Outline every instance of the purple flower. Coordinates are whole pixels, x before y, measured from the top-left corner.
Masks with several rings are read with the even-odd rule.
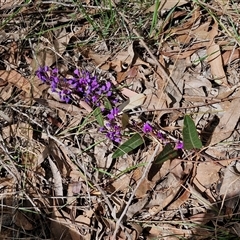
[[[38,77],[41,81],[46,82],[49,80],[48,71],[49,71],[49,67],[45,66],[43,67],[39,67],[39,68],[36,72],[37,77]]]
[[[59,92],[59,96],[61,100],[67,103],[70,101],[71,91],[67,89],[64,89]]]
[[[179,140],[176,144],[175,149],[183,149],[184,145],[182,141]]]
[[[119,109],[115,107],[114,107],[107,116],[110,121],[114,120],[117,116],[119,112]]]
[[[74,74],[78,77],[80,77],[80,73],[79,69],[75,69],[74,72]]]
[[[161,132],[158,131],[156,135],[157,137],[158,138],[162,140],[164,140],[164,138]]]
[[[61,99],[66,102],[69,102],[71,98],[71,94],[76,94],[92,107],[104,105],[104,99],[107,98],[113,106],[118,102],[118,98],[113,90],[114,86],[111,82],[104,79],[99,80],[96,76],[92,75],[86,71],[80,71],[79,69],[75,69],[72,78],[68,79],[64,78],[59,74],[59,70],[56,68],[51,69],[47,66],[39,68],[36,72],[36,74],[40,80],[50,85],[52,92],[58,92]],[[114,109],[107,115],[108,121],[113,121],[116,117],[119,111]]]
[[[121,142],[121,130],[120,126],[116,125],[113,125],[112,128],[109,129],[106,135],[108,138],[114,142],[119,143]]]
[[[152,127],[149,123],[144,123],[143,128],[144,129],[142,129],[144,133],[147,133],[152,132],[153,128]]]

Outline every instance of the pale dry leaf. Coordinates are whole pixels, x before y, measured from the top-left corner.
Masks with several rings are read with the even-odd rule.
[[[8,61],[10,65],[10,68],[14,68],[17,67],[19,62],[18,47],[17,43],[14,40],[11,44],[9,51],[9,56]]]
[[[196,29],[196,23],[198,22],[200,15],[200,11],[198,7],[193,13],[191,17],[192,18],[187,19],[187,21],[179,26],[174,28],[171,28],[170,31],[171,36],[172,34],[176,35],[176,39],[177,39],[179,43],[183,44],[187,44],[190,43],[190,39],[191,41],[193,37],[196,37],[192,34],[194,34],[194,30],[192,30],[192,28]]]
[[[30,94],[32,91],[32,90],[34,91],[36,95],[40,96],[41,94],[38,89],[37,90],[34,86],[35,79],[33,79],[32,83],[29,82],[31,81],[27,79],[21,75],[21,74],[14,70],[9,71],[1,70],[0,71],[0,78],[4,79],[3,80],[8,82],[12,84],[18,88]]]
[[[191,47],[187,48],[184,52],[178,47],[174,47],[173,50],[171,46],[169,46],[163,50],[162,49],[161,54],[172,59],[185,59],[191,56],[196,52],[205,47],[208,46],[209,43],[206,41],[203,42],[191,43]],[[199,63],[200,61],[198,56],[197,58],[194,62],[194,60],[192,61],[196,66],[195,62]]]
[[[200,184],[206,188],[209,188],[212,184],[216,183],[219,179],[219,172],[221,168],[221,166],[213,162],[201,162],[200,164],[199,162],[197,169],[195,178],[199,183]]]
[[[146,98],[145,94],[135,94],[135,95],[131,97],[130,96],[128,100],[123,103],[118,107],[121,112],[122,112],[126,111],[131,110],[142,105],[144,102]]]
[[[240,50],[238,47],[237,49],[233,48],[235,49],[225,51],[222,55],[223,63],[224,66],[228,65],[235,60],[240,58]]]
[[[58,145],[54,140],[50,139],[49,140],[49,147],[48,145],[49,150],[48,151],[49,153],[52,157],[56,163],[58,171],[62,174],[60,175],[65,178],[69,176],[69,171],[70,173],[71,169],[70,165],[66,162],[66,158],[65,157],[62,153],[63,146],[58,146]]]
[[[156,208],[157,206],[157,211],[155,212],[159,212],[160,211],[170,203],[174,198],[181,187],[182,181],[177,178],[174,174],[170,173],[169,173],[162,182],[157,185],[157,187],[156,187],[151,200],[150,201],[147,206],[150,208],[155,206]]]
[[[135,236],[133,236],[133,239],[139,239],[140,235],[143,231],[143,228],[140,224],[136,223],[130,223],[131,229],[132,229],[136,230],[132,232],[134,233],[135,231]]]
[[[235,207],[239,200],[239,191],[240,179],[240,175],[238,171],[236,171],[235,164],[236,166],[236,161],[234,161],[226,168],[224,172],[224,176],[222,182],[219,193],[224,201],[224,205],[228,207],[233,209]]]
[[[170,75],[176,85],[182,94],[183,91],[184,81],[182,77],[183,76],[187,66],[186,64],[186,60],[184,59],[177,59],[172,67],[171,65],[170,71]],[[175,89],[169,84],[168,84],[166,88],[167,93],[170,95],[171,95],[171,103],[168,104],[172,104],[174,106],[178,107],[182,98],[182,95],[178,94],[177,93]]]
[[[19,0],[15,0],[17,1],[13,0],[15,1],[11,0],[0,0],[0,9],[7,9],[15,5],[17,5],[21,3],[23,1]]]
[[[204,40],[204,43],[207,39],[208,41],[209,35],[209,31],[208,33],[209,26],[211,22],[210,18],[209,20],[200,25],[199,27],[193,30],[193,32],[194,36],[201,40]]]
[[[148,179],[144,178],[144,179],[141,183],[139,187],[136,191],[135,195],[137,198],[141,198],[149,191],[154,187],[156,183],[154,182],[149,181]]]
[[[83,186],[81,181],[87,181],[85,176],[79,169],[72,161],[69,157],[70,154],[68,149],[64,146],[60,146],[56,143],[51,140],[49,145],[50,149],[49,153],[53,156],[57,163],[58,168],[61,174],[65,177],[70,178],[70,182],[73,184],[68,186],[68,197],[67,201],[70,205],[71,204],[75,201],[74,192],[81,191],[78,189]],[[47,154],[46,152],[45,155]]]
[[[36,171],[37,167],[39,167],[39,161],[38,163],[39,155],[41,155],[45,148],[43,144],[34,139],[30,139],[32,140],[28,143],[28,145],[27,149],[24,149],[23,147],[22,151],[21,164],[22,164],[27,168],[25,169],[30,169],[34,171]],[[41,169],[41,166],[40,167]]]
[[[190,196],[191,195],[189,191],[185,190],[184,189],[183,195],[182,193],[180,197],[179,197],[167,207],[167,210],[173,210],[178,209],[185,203],[186,203]]]
[[[136,66],[130,67],[127,71],[121,72],[117,72],[117,78],[116,78],[118,83],[120,83],[124,81],[125,81],[129,84],[131,84],[134,80],[139,79],[142,77],[138,75],[141,75],[139,70],[139,66],[134,65]]]
[[[188,72],[187,71],[184,75],[185,85],[186,90],[188,88],[192,89],[193,88],[207,87],[205,88],[208,89],[208,90],[212,88],[212,84],[211,83],[206,77],[197,75],[196,74],[192,74]]]
[[[50,218],[51,222],[50,228],[53,235],[54,239],[69,240],[89,240],[89,238],[87,239],[82,236],[81,235],[77,228],[75,224],[70,220],[71,218],[69,214],[62,210],[61,209],[61,214],[55,205],[53,205],[52,213],[52,217]]]
[[[190,221],[196,223],[196,224],[200,224],[203,225],[207,223],[212,219],[216,217],[217,216],[213,213],[209,213],[203,212],[205,213],[199,213],[194,215],[189,218]]]
[[[206,151],[206,152],[208,155],[213,157],[217,159],[222,159],[226,158],[226,149],[224,148],[220,145],[215,145],[217,146],[209,146],[207,150]],[[228,166],[231,161],[229,159],[229,163],[228,161],[221,163],[223,166]]]
[[[225,84],[223,85],[228,86],[228,84],[225,72],[223,68],[223,64],[221,52],[220,47],[218,44],[213,43],[212,45],[208,47],[207,51],[208,57],[208,61],[211,67],[211,71],[213,78],[214,81],[220,85]]]
[[[115,70],[117,72],[121,72],[121,71],[126,69],[131,66],[134,56],[135,55],[133,47],[133,43],[132,43],[128,46],[128,50],[126,51],[121,51],[115,55],[113,60],[111,60],[109,64],[110,64],[111,68]]]
[[[233,96],[237,98],[233,99],[228,107],[227,105],[227,108],[223,109],[224,113],[222,117],[221,116],[220,121],[218,125],[215,129],[212,135],[211,142],[210,140],[210,145],[213,145],[222,141],[226,139],[231,135],[234,130],[237,123],[239,121],[240,113],[239,111],[236,111],[240,103],[239,96],[240,98],[240,91],[239,91]]]
[[[133,217],[136,214],[140,212],[141,212],[141,211],[145,206],[148,202],[149,201],[148,197],[149,198],[147,194],[143,196],[142,195],[141,199],[138,200],[138,202],[131,205],[130,206],[128,209],[127,213],[126,214],[126,215],[129,219]]]
[[[34,71],[40,66],[51,66],[57,59],[61,58],[64,51],[65,51],[68,44],[71,38],[76,33],[70,32],[72,33],[67,33],[65,28],[61,29],[56,29],[52,32],[47,32],[46,37],[42,36],[40,38],[41,42],[40,40],[38,44],[35,48],[36,50],[36,59],[32,60],[30,64],[32,68],[33,72]],[[51,35],[55,35],[53,40]]]
[[[105,68],[110,69],[108,68],[114,69],[117,73],[124,72],[125,72],[133,66],[145,65],[145,66],[149,67],[149,64],[140,59],[140,58],[134,49],[134,42],[132,42],[128,47],[128,49],[117,53],[112,60],[110,60],[103,65],[102,64],[102,68],[107,69]],[[121,77],[120,80],[121,82]]]
[[[139,94],[129,89],[124,87],[124,88],[121,89],[122,94],[123,94],[128,97],[129,97],[129,98],[134,96]],[[117,86],[118,84],[116,80],[115,79],[111,79],[112,83]]]
[[[67,46],[71,38],[74,34],[73,32],[69,33],[67,33],[66,28],[62,28],[64,29],[61,29],[58,33],[57,30],[55,30],[55,34],[56,38],[53,42],[54,47],[57,52],[61,55],[63,54],[66,49]]]
[[[14,89],[14,86],[10,83],[8,84],[6,84],[8,85],[4,87],[1,91],[1,96],[2,100],[6,101],[7,100],[11,97]]]
[[[151,89],[147,89],[144,92],[145,97],[146,95],[146,99],[142,105],[143,108],[150,109],[158,109],[167,108],[167,98],[166,93],[165,93],[161,90],[157,90],[156,92],[152,92]],[[160,112],[156,113],[158,114],[156,118],[159,119],[160,119],[162,112]]]
[[[160,1],[160,3],[158,11],[161,10],[168,10],[174,7],[183,5],[187,3],[189,1],[185,0],[162,0],[164,1]],[[156,7],[155,4],[158,4],[156,3],[150,7],[143,13],[145,13],[154,12]]]
[[[149,240],[157,239],[166,240],[179,240],[179,236],[184,236],[184,238],[191,239],[192,235],[192,233],[190,230],[182,229],[181,229],[176,226],[170,224],[162,223],[160,224],[155,225],[157,226],[152,226],[151,224],[151,229],[149,230],[149,234],[146,239]]]
[[[44,147],[40,153],[39,154],[37,160],[37,164],[35,165],[39,166],[42,162],[43,163],[45,159],[49,156],[49,151],[48,147]]]
[[[110,66],[110,64],[105,62],[107,62],[107,61],[111,56],[111,55],[95,53],[94,51],[90,50],[89,51],[87,54],[87,56],[91,59],[92,59],[95,64],[95,65],[99,66],[103,69],[105,70],[109,70]]]
[[[112,184],[113,188],[114,187],[117,191],[118,189],[123,191],[127,189],[128,189],[130,183],[132,178],[136,181],[140,178],[135,179],[134,177],[129,174],[125,174],[122,176],[117,178]],[[133,161],[133,159],[131,155],[128,155],[122,159],[118,160],[115,166],[116,169],[118,169],[117,175],[118,174],[125,171],[132,165]],[[133,175],[134,175],[136,171],[137,173],[139,168],[138,168],[133,171]],[[137,178],[139,176],[138,174]]]
[[[120,177],[113,182],[112,185],[116,191],[124,191],[122,192],[126,191],[127,188],[128,190],[131,181],[131,177],[128,175],[122,175],[124,176]]]
[[[223,85],[228,86],[228,84],[226,74],[224,70],[223,65],[222,57],[220,47],[217,43],[216,45],[214,38],[217,36],[218,32],[218,24],[219,23],[215,22],[212,28],[209,33],[210,41],[210,42],[207,48],[207,53],[208,57],[207,60],[211,67],[211,71],[213,79],[216,82],[220,85]]]
[[[6,139],[12,136],[16,137],[17,136],[24,139],[29,140],[29,141],[32,140],[33,134],[33,130],[32,126],[27,123],[21,123],[17,124],[12,124],[7,126],[2,129],[2,133],[3,139]]]
[[[55,196],[63,196],[63,191],[62,178],[60,172],[57,167],[55,163],[52,161],[50,157],[48,157],[48,159],[51,170],[53,177],[54,183],[54,187],[53,187],[55,192]]]
[[[112,163],[112,158],[107,158],[106,154],[108,151],[109,146],[104,142],[102,142],[98,144],[94,147],[94,155],[97,163],[97,167],[105,170],[109,168]]]

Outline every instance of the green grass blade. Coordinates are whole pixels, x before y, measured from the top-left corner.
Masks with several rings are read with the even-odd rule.
[[[137,133],[134,135],[128,140],[119,147],[114,153],[112,157],[112,158],[116,158],[124,155],[124,154],[129,152],[135,149],[144,143],[144,142],[140,134]]]
[[[198,134],[194,122],[189,115],[185,115],[184,119],[183,136],[184,149],[188,150],[195,149],[199,149],[202,147],[202,143],[198,136]]]
[[[153,15],[152,20],[150,31],[150,34],[149,35],[151,36],[156,27],[157,22],[158,18],[157,20],[158,14],[158,7],[159,9],[160,1],[158,0],[155,1],[155,6]]]

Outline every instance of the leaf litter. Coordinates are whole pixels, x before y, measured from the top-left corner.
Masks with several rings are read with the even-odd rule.
[[[2,1],[0,8],[1,18],[0,39],[0,86],[1,96],[0,123],[1,127],[0,146],[1,156],[0,187],[2,191],[1,234],[4,238],[79,239],[179,239],[207,239],[222,237],[240,237],[239,227],[235,220],[239,218],[238,190],[239,172],[239,115],[237,110],[239,98],[239,45],[237,33],[235,3],[217,1],[209,2],[167,1],[157,5],[133,3],[122,7],[121,2],[98,5],[89,1],[82,3],[19,2],[19,10],[9,1]],[[113,103],[110,96],[100,98],[96,109],[85,95],[74,92],[68,103],[65,95],[59,95],[71,85],[58,85],[54,89],[35,75],[36,70],[47,66],[52,71],[57,68],[62,81],[75,82],[77,69],[82,73],[87,72],[101,81],[110,84],[117,95],[117,101]],[[112,135],[113,124],[122,124],[121,135]],[[85,91],[89,91],[94,85],[85,85]],[[99,127],[106,127],[105,133]]]

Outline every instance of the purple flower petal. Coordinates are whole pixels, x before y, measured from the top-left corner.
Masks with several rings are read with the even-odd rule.
[[[144,133],[147,133],[152,132],[153,128],[152,127],[149,123],[144,123],[143,128],[144,129],[142,129]]]
[[[178,141],[176,144],[175,148],[178,149],[183,149],[184,145],[182,141]]]
[[[110,121],[116,118],[119,112],[119,109],[115,107],[116,108],[111,109],[110,113],[107,115],[107,116]]]

